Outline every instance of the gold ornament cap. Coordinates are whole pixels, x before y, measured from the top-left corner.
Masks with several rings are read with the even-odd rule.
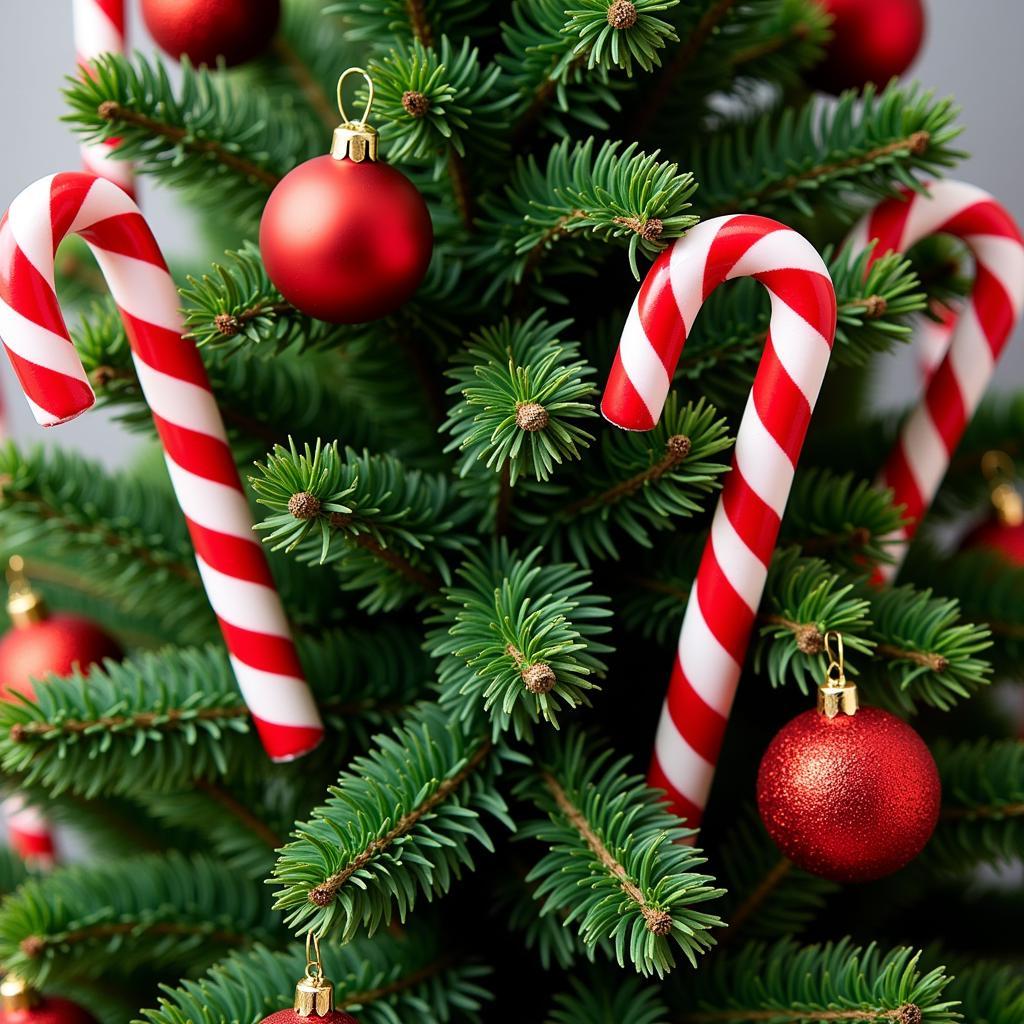
[[[983,454],[981,466],[983,474],[990,484],[990,500],[995,509],[997,519],[1001,525],[1014,527],[1024,524],[1024,499],[1015,484],[1016,470],[1013,460],[1003,451],[992,450]]]
[[[825,682],[818,689],[817,702],[818,712],[831,719],[841,714],[853,716],[859,708],[859,699],[855,685],[848,681],[845,675],[844,648],[841,634],[836,631],[827,631],[824,640],[828,663]]]
[[[13,624],[17,628],[24,628],[44,620],[47,616],[48,612],[41,595],[33,589],[25,573],[24,561],[20,555],[14,555],[9,559],[7,571],[8,593],[6,608]]]
[[[337,87],[337,103],[343,122],[334,132],[331,150],[331,155],[335,160],[349,159],[357,163],[367,160],[372,162],[378,159],[378,132],[367,122],[374,98],[374,87],[371,77],[363,68],[353,67],[348,69],[340,76]],[[368,98],[361,118],[354,121],[349,119],[344,108],[342,92],[345,80],[352,74],[362,75],[368,86]]]
[[[21,978],[12,974],[7,974],[0,982],[0,1007],[6,1013],[14,1012],[29,1009],[38,1003],[39,999],[38,994]]]
[[[311,931],[306,934],[306,973],[296,986],[293,1008],[297,1016],[305,1018],[313,1016],[324,1017],[334,1012],[334,995],[333,984],[325,978],[320,959],[320,952],[318,939]]]

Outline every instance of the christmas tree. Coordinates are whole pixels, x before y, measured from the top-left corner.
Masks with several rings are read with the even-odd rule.
[[[67,82],[67,123],[86,142],[183,196],[201,216],[204,236],[189,265],[173,268],[188,335],[198,345],[326,734],[306,756],[278,763],[268,756],[240,688],[163,461],[123,317],[83,243],[72,238],[57,253],[57,291],[97,399],[153,442],[131,470],[115,473],[58,447],[6,446],[0,455],[0,537],[53,610],[90,616],[127,652],[38,682],[0,703],[3,786],[80,835],[85,855],[45,871],[5,851],[0,859],[0,964],[39,991],[77,1001],[104,1022],[252,1024],[291,1004],[315,934],[337,1006],[365,1024],[534,1020],[566,1024],[1022,1021],[1020,925],[1024,887],[982,873],[1024,855],[1024,746],[996,681],[1019,679],[1024,632],[1024,571],[1004,535],[960,549],[949,527],[997,500],[1013,533],[1011,458],[1022,453],[1024,398],[985,403],[971,420],[906,555],[897,539],[911,525],[906,502],[878,480],[901,423],[870,411],[871,368],[938,311],[964,309],[975,282],[963,240],[942,232],[903,253],[840,245],[856,221],[881,200],[904,202],[958,165],[956,105],[899,79],[828,95],[812,91],[834,31],[822,0],[286,0],[274,39],[240,40],[230,68],[189,47],[176,80],[167,55],[105,53]],[[598,402],[650,260],[715,218],[735,214],[775,218],[819,251],[834,287],[839,326],[770,564],[700,833],[645,779],[676,641],[772,318],[769,291],[748,275],[707,295],[652,430],[627,432],[601,419]],[[937,825],[923,850],[893,874],[852,885],[780,851],[756,812],[758,765],[773,736],[846,671],[866,705],[912,722],[934,756],[943,790]],[[312,262],[269,273],[264,208],[288,172],[330,150],[340,72],[366,68],[382,163],[405,174],[429,208],[434,248],[422,285],[363,323],[329,323],[283,294],[308,285],[335,301],[350,284]],[[351,244],[397,246],[387,198],[362,200],[371,231]],[[853,776],[834,785],[834,804],[858,804],[868,783]],[[358,80],[342,98],[357,109],[371,99]],[[305,217],[328,218],[310,192]],[[353,288],[361,302],[380,280]]]

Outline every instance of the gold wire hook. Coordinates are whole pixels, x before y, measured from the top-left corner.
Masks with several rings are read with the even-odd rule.
[[[323,973],[318,936],[311,930],[306,933],[306,975],[310,978],[317,979],[323,977]]]
[[[842,634],[834,629],[826,632],[824,639],[825,650],[829,661],[827,669],[827,678],[831,681],[842,681],[845,677],[844,650]],[[833,640],[837,647],[837,651],[833,651],[832,646]]]
[[[360,67],[350,67],[340,75],[337,86],[337,104],[344,124],[353,124],[361,126],[366,124],[370,113],[374,98],[374,85],[372,79],[366,70]],[[368,96],[362,117],[357,121],[353,122],[349,120],[344,107],[343,98],[343,84],[351,74],[357,74],[363,77],[368,87]]]

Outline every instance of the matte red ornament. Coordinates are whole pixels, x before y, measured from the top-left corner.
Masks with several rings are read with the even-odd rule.
[[[150,35],[165,52],[176,59],[186,54],[193,64],[215,65],[220,56],[228,66],[240,64],[257,57],[267,49],[277,29],[280,17],[280,0],[142,0],[142,15]]]
[[[916,731],[897,717],[881,709],[866,706],[852,715],[840,714],[831,719],[817,709],[802,713],[785,725],[768,746],[760,766],[757,783],[757,806],[768,832],[781,850],[796,866],[816,875],[842,882],[866,881],[886,876],[910,862],[920,852],[934,831],[939,815],[941,788],[938,772],[930,752]]]
[[[41,997],[35,1004],[27,1008],[0,1010],[0,1024],[96,1024],[95,1019],[84,1008],[69,1000],[57,997]]]
[[[891,78],[905,72],[920,50],[925,31],[925,12],[922,0],[818,0],[819,5],[833,15],[832,31],[834,36],[827,47],[825,59],[810,73],[809,79],[815,87],[834,94],[849,88],[860,88],[869,82],[881,87]]]
[[[1024,524],[1010,524],[1002,522],[996,518],[983,523],[968,533],[963,540],[962,547],[967,550],[984,549],[1003,555],[1009,564],[1024,567]]]
[[[429,211],[421,194],[407,177],[389,165],[371,160],[357,161],[325,155],[307,161],[289,172],[273,191],[263,213],[260,229],[260,249],[268,275],[287,301],[314,318],[335,323],[367,322],[386,316],[412,297],[425,275],[432,254],[433,232]]]
[[[97,625],[84,617],[67,614],[55,614],[43,620],[13,628],[0,638],[0,697],[9,697],[13,692],[33,697],[32,679],[39,679],[49,674],[68,675],[77,667],[84,671],[105,658],[120,658],[122,653],[117,643]]]

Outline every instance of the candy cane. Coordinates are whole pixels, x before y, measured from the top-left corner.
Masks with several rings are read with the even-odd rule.
[[[79,234],[90,246],[122,315],[140,383],[160,435],[173,488],[189,526],[205,591],[218,618],[240,688],[267,751],[274,760],[290,760],[314,748],[322,737],[322,723],[303,676],[276,589],[259,543],[253,538],[251,514],[228,446],[223,425],[195,344],[183,337],[177,292],[153,235],[134,202],[121,189],[104,179],[81,173],[64,173],[38,180],[16,198],[0,222],[0,335],[37,421],[44,426],[63,423],[89,408],[96,399],[67,331],[54,288],[54,255],[59,242],[69,233]]]
[[[714,514],[711,530],[687,604],[672,675],[657,731],[649,781],[667,792],[672,807],[693,826],[700,822],[798,458],[831,352],[836,322],[835,292],[822,258],[802,236],[778,223],[760,216],[734,215],[701,223],[659,256],[646,277],[627,320],[602,401],[602,414],[618,427],[650,430],[659,419],[685,339],[706,296],[724,281],[751,276],[766,286],[771,298],[771,320],[765,348],[739,428],[732,465]]]
[[[3,800],[2,808],[6,821],[10,846],[21,859],[40,867],[51,867],[55,859],[55,842],[51,825],[37,809],[27,804],[21,795],[17,794]]]
[[[121,54],[125,51],[125,0],[72,0],[74,38],[78,63],[85,74],[91,74],[90,62],[105,52]],[[115,140],[83,145],[80,150],[85,171],[113,181],[130,195],[134,194],[133,174],[129,163],[114,159],[109,152],[118,144]]]
[[[870,257],[872,262],[890,250],[904,252],[930,234],[951,234],[963,240],[976,258],[973,292],[960,310],[944,356],[930,376],[923,400],[903,424],[896,444],[881,472],[880,483],[893,489],[895,501],[905,506],[909,524],[891,538],[895,562],[880,568],[882,579],[891,579],[897,572],[922,516],[927,512],[946,472],[951,457],[993,374],[995,363],[1021,313],[1024,302],[1024,242],[1012,217],[991,195],[977,187],[953,181],[940,181],[929,184],[925,193],[905,190],[901,196],[881,202],[853,229],[846,243],[856,254],[877,239]]]

